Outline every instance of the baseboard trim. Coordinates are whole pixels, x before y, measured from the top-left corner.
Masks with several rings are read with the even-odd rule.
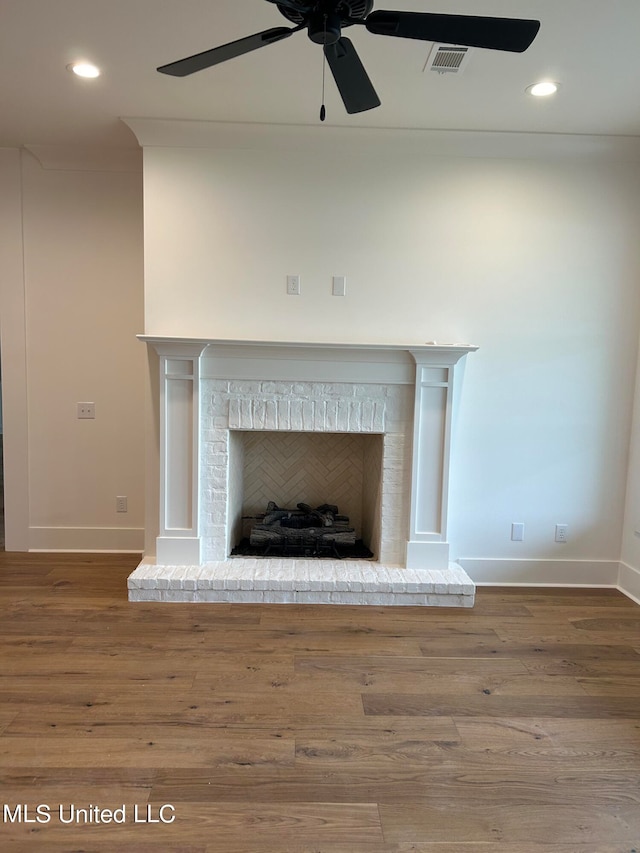
[[[619,561],[579,560],[514,559],[498,558],[459,558],[455,561],[462,566],[477,586],[488,586],[492,585],[509,586],[587,587],[611,587],[618,588],[620,567]]]
[[[618,582],[617,586],[620,591],[635,602],[640,605],[640,570],[621,562],[620,564]]]
[[[29,527],[29,551],[38,552],[53,552],[120,553],[144,553],[144,528],[115,528]]]

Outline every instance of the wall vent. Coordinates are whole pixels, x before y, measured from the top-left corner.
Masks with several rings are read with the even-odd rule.
[[[467,65],[470,52],[468,47],[435,43],[430,52],[425,65],[422,71],[434,71],[441,74],[450,73],[461,73]]]

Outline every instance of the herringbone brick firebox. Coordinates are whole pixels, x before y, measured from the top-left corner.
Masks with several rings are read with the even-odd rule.
[[[329,503],[338,506],[340,513],[347,516],[357,539],[365,538],[365,545],[371,548],[374,506],[367,500],[377,489],[377,483],[381,476],[382,436],[350,433],[280,431],[245,431],[240,433],[242,459],[235,464],[242,464],[243,497],[242,502],[242,519],[253,519],[262,515],[271,500],[280,507],[295,508],[300,501],[314,508]],[[251,521],[243,523],[242,538],[249,536]]]

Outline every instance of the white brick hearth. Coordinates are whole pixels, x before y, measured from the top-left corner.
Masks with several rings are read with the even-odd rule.
[[[400,605],[469,607],[473,605],[475,588],[463,569],[455,563],[443,571],[384,566],[375,562],[354,560],[254,559],[234,558],[198,566],[160,566],[142,563],[129,578],[129,600],[134,601],[184,602],[217,602],[325,604],[396,606]]]
[[[456,363],[475,347],[469,345],[408,347],[387,345],[298,344],[146,338],[160,356],[160,520],[155,559],[147,556],[128,581],[131,601],[232,602],[472,606],[475,586],[458,564],[450,562],[447,538],[448,486]],[[301,481],[300,501],[319,487],[323,464],[314,458],[308,486],[301,466],[282,464],[312,434],[322,437],[319,447],[337,437],[336,457],[351,445],[359,458],[344,468],[343,482],[328,478],[326,502],[348,505],[359,535],[374,554],[373,559],[310,559],[230,556],[242,536],[243,518],[255,513],[254,496],[279,485],[287,496],[285,475]],[[277,450],[266,466],[266,483],[245,483],[246,472],[257,469],[255,444],[265,456],[270,446]],[[243,435],[257,437],[249,443]]]

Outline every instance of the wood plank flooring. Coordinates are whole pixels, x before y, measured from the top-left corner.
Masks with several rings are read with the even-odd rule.
[[[478,590],[475,609],[453,609],[207,604],[128,604],[125,579],[138,561],[132,556],[0,554],[0,781],[4,811],[0,831],[0,851],[59,853],[379,853],[640,853],[640,608],[615,590]]]

